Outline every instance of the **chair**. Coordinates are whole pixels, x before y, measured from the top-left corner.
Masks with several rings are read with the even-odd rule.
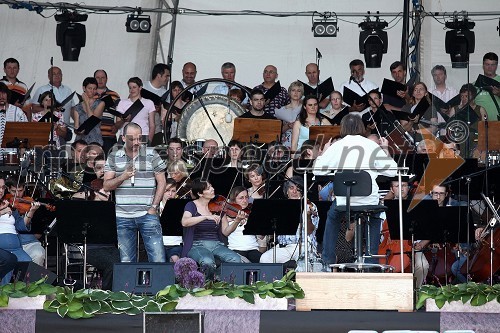
[[[361,170],[343,170],[336,173],[334,177],[334,190],[336,196],[346,196],[346,206],[336,206],[337,211],[346,213],[348,224],[351,220],[351,215],[357,221],[355,231],[355,254],[356,260],[354,264],[343,264],[331,265],[332,268],[337,268],[342,271],[350,268],[356,271],[364,271],[371,268],[379,269],[382,271],[391,271],[393,266],[376,264],[364,264],[364,258],[369,257],[378,257],[378,255],[370,254],[368,249],[366,256],[363,255],[362,235],[363,227],[363,220],[369,221],[367,216],[385,211],[388,207],[381,205],[373,205],[351,206],[351,196],[362,197],[369,196],[372,192],[372,179],[368,172]],[[369,233],[367,239],[367,250],[369,247]]]

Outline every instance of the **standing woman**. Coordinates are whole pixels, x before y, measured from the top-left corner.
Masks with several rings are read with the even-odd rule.
[[[411,130],[416,133],[415,137],[415,141],[417,142],[421,141],[423,137],[420,129],[419,128],[419,123],[429,131],[433,134],[435,134],[437,130],[437,126],[429,124],[436,124],[438,120],[436,112],[432,108],[428,94],[428,89],[424,82],[418,82],[414,85],[410,103],[405,104],[402,108],[401,111],[409,113],[415,112],[414,111],[421,101],[426,100],[429,104],[429,106],[426,110],[420,118],[420,116],[410,117],[408,122],[404,121],[400,121],[405,130],[409,131]]]
[[[289,148],[291,147],[292,141],[292,131],[294,123],[302,108],[302,99],[304,92],[304,88],[303,84],[299,81],[295,81],[290,84],[288,91],[291,100],[290,103],[284,106],[279,109],[275,110],[275,118],[282,120],[282,144]]]
[[[209,201],[215,197],[214,189],[210,183],[197,179],[192,184],[191,188],[192,196],[196,199],[186,204],[181,222],[184,229],[182,257],[188,256],[196,261],[201,267],[208,279],[213,278],[216,269],[215,258],[218,258],[222,262],[228,262],[241,263],[240,255],[227,248],[221,240],[222,238],[220,216],[209,211]],[[243,216],[242,213],[238,216]]]
[[[83,82],[83,87],[82,102],[81,102],[75,106],[75,111],[73,115],[74,118],[75,130],[88,119],[92,116],[102,118],[103,110],[104,112],[105,103],[97,98],[97,80],[93,77],[87,77]],[[86,136],[83,132],[75,132],[77,135],[75,140],[81,139],[88,143],[95,142],[99,143],[102,147],[103,141],[100,126],[96,125]]]
[[[238,212],[238,215],[234,218],[228,217],[226,213],[222,218],[222,233],[228,237],[228,248],[246,258],[253,263],[259,263],[262,253],[259,249],[259,244],[255,235],[244,235],[243,233],[247,220],[247,214]],[[249,199],[248,192],[243,186],[236,186],[230,191],[229,198],[229,202],[239,205],[242,211],[249,207]],[[265,247],[262,248],[265,252]]]
[[[327,125],[331,125],[331,123],[319,113],[319,102],[316,96],[310,95],[304,98],[301,111],[300,112],[298,118],[294,123],[292,131],[292,138],[291,151],[297,151],[302,146],[303,142],[309,139],[309,126]]]
[[[40,105],[44,109],[40,112],[32,114],[32,122],[37,122],[41,120],[50,110],[52,104],[55,100],[51,91],[46,91],[40,95],[39,99]],[[53,139],[58,150],[60,147],[60,137],[65,138],[67,133],[67,129],[64,124],[62,112],[58,111],[54,108],[54,114],[59,120],[54,124]],[[50,116],[49,121],[50,123]]]

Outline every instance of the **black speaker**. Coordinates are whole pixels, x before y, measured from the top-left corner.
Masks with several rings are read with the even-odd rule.
[[[22,281],[26,283],[32,283],[37,281],[47,276],[46,283],[49,284],[53,284],[57,277],[57,275],[41,266],[32,262],[18,262],[14,274],[15,279],[18,281]]]
[[[221,269],[220,280],[222,281],[234,283],[240,285],[248,285],[258,281],[272,282],[283,277],[283,264],[279,263],[261,263],[257,264],[239,263],[221,263]]]
[[[124,291],[136,294],[145,294],[150,295],[155,294],[167,286],[175,283],[175,276],[173,268],[173,263],[151,263],[146,262],[142,263],[115,263],[114,266],[112,291]]]

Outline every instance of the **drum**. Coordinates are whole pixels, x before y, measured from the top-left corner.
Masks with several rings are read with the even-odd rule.
[[[18,152],[16,148],[6,148],[4,151],[3,158],[4,156],[4,165],[9,166],[19,166],[19,161],[20,163]]]
[[[177,137],[184,138],[189,142],[197,142],[200,138],[209,139],[214,139],[220,147],[226,144],[231,140],[233,135],[234,123],[233,119],[241,115],[245,112],[244,108],[233,100],[224,95],[214,94],[208,94],[198,98],[186,105],[179,120],[177,130]],[[229,113],[232,117],[225,117]],[[227,123],[228,118],[232,119]],[[220,139],[219,134],[222,138],[224,142]]]

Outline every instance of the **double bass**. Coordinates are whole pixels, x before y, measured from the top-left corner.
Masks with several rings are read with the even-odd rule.
[[[472,280],[476,282],[482,282],[488,280],[491,272],[490,267],[490,255],[493,256],[492,264],[493,276],[500,268],[500,227],[482,233],[481,237],[476,244],[476,250],[473,257],[469,262],[468,270]],[[491,232],[493,232],[493,251],[490,246]]]

